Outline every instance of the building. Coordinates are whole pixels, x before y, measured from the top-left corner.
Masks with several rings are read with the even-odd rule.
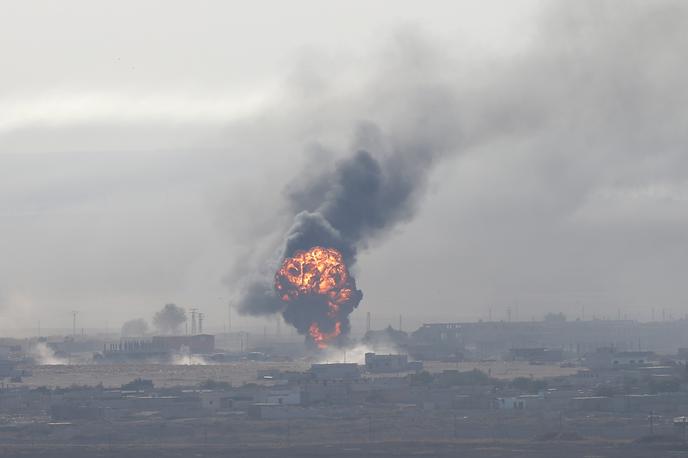
[[[299,389],[289,388],[281,388],[283,389],[274,388],[269,391],[266,396],[266,401],[268,404],[289,405],[301,405],[301,392]]]
[[[414,358],[418,360],[429,360],[458,361],[463,360],[465,349],[464,349],[466,341],[464,331],[464,324],[458,323],[434,323],[432,324],[423,324],[420,328],[413,332],[407,348],[409,354]]]
[[[103,347],[103,352],[95,357],[97,359],[103,359],[111,361],[148,360],[164,360],[176,353],[186,353],[208,355],[212,355],[215,350],[215,337],[212,335],[200,334],[189,336],[155,336],[150,340],[126,339],[117,343],[105,344]]]
[[[673,422],[674,430],[676,434],[683,438],[685,443],[686,437],[686,433],[688,425],[688,417],[683,416],[673,418]]]
[[[391,346],[395,348],[406,348],[409,341],[409,337],[407,333],[401,330],[393,329],[390,325],[388,327],[382,330],[371,330],[366,333],[362,341],[368,346],[377,349],[389,348]]]
[[[656,360],[655,353],[648,351],[617,351],[613,348],[608,347],[604,347],[596,349],[596,351],[585,356],[586,365],[593,369],[602,369],[625,368],[639,367],[647,365]]]
[[[205,391],[200,393],[201,406],[204,410],[215,413],[215,412],[222,411],[231,410],[234,406],[233,400],[231,392],[223,391]]]
[[[501,397],[496,399],[496,405],[497,409],[510,410],[521,410],[525,409],[526,405],[526,400],[518,397]]]
[[[392,354],[380,355],[373,353],[365,353],[365,367],[368,372],[399,372],[408,370],[408,356],[404,354]]]

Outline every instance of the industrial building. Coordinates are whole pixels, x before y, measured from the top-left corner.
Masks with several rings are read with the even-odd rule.
[[[104,345],[102,354],[98,355],[98,360],[113,361],[138,360],[164,360],[174,354],[182,353],[206,355],[210,355],[214,353],[215,349],[215,335],[199,334],[198,335],[180,336],[155,336],[150,340],[123,340],[118,343],[108,344]]]

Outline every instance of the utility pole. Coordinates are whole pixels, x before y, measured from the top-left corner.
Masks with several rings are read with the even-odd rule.
[[[198,314],[198,333],[201,334],[203,333],[203,324],[204,314],[200,312]]]
[[[196,335],[197,331],[196,316],[198,308],[192,308],[191,311],[191,335]]]
[[[399,318],[399,331],[402,331],[402,316],[400,313]]]
[[[72,311],[73,323],[73,330],[72,335],[74,339],[76,335],[76,320],[77,314],[80,312],[76,311]]]
[[[231,302],[232,301],[228,302],[228,332],[231,332],[232,328],[232,316],[231,311],[232,307],[231,306]]]

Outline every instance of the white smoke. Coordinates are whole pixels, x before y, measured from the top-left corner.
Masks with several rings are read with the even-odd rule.
[[[66,365],[70,363],[67,360],[57,357],[53,349],[43,342],[39,342],[31,348],[30,353],[38,365]]]
[[[172,355],[171,365],[206,365],[210,364],[206,359],[200,356],[191,354],[190,350],[187,346],[182,346],[179,352]]]
[[[387,345],[381,346],[376,344],[375,347],[361,343],[357,343],[352,346],[344,348],[329,347],[321,352],[321,356],[319,362],[324,363],[348,363],[365,364],[365,353],[392,354],[404,353],[391,342]]]

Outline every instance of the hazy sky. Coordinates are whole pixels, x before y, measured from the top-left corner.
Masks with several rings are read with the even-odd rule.
[[[127,318],[148,318],[167,301],[205,310],[208,324],[220,327],[226,318],[226,303],[280,241],[290,223],[283,189],[362,145],[375,151],[420,144],[439,151],[413,218],[376,238],[360,256],[355,272],[365,298],[353,318],[355,327],[368,310],[380,326],[402,312],[409,325],[424,319],[461,320],[503,316],[511,306],[522,320],[550,311],[616,316],[618,309],[632,318],[649,319],[651,307],[668,309],[676,317],[688,313],[688,229],[688,28],[688,5],[679,1],[544,2],[532,1],[367,1],[215,2],[135,1],[103,2],[5,1],[0,27],[0,331],[35,327],[40,316],[43,327],[70,327],[70,310],[79,310],[83,327],[115,327]],[[360,140],[367,125],[379,132],[378,145]]]

